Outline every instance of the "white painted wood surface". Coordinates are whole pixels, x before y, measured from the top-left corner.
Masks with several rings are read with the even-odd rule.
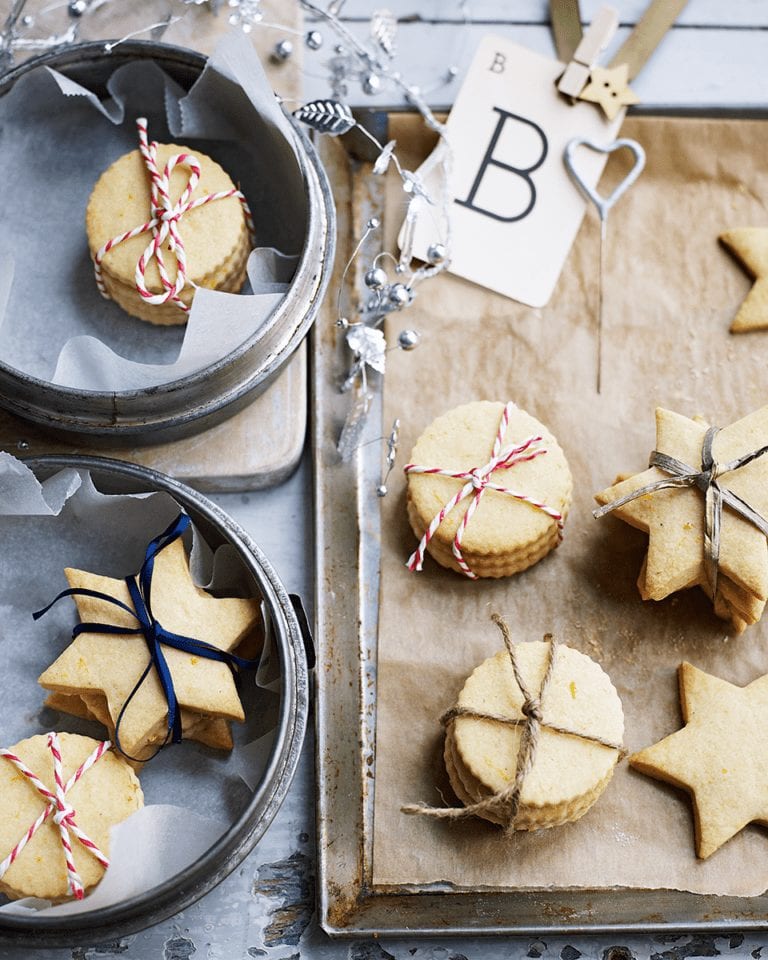
[[[768,956],[768,936],[734,934],[723,937],[592,937],[556,938],[543,942],[472,939],[443,941],[411,939],[383,942],[330,943],[311,920],[312,896],[314,766],[311,743],[307,745],[297,780],[271,829],[241,867],[208,896],[179,916],[140,934],[100,946],[84,944],[75,950],[34,951],[0,947],[0,960],[105,960],[118,956],[130,960],[246,960],[254,958],[329,960],[517,960],[524,957],[575,960],[580,956],[604,960],[658,957],[667,960],[718,955],[743,958]],[[691,0],[677,27],[635,85],[646,103],[768,106],[768,0]],[[542,52],[552,53],[545,0],[475,0],[467,5],[475,23],[468,26],[452,0],[389,0],[388,5],[401,17],[419,18],[400,27],[398,65],[407,79],[428,89],[452,62],[467,62],[480,35],[494,29]],[[311,559],[310,472],[306,460],[289,481],[278,488],[254,494],[217,496],[215,500],[251,533],[267,553],[289,589],[311,598]],[[328,94],[323,67],[333,43],[325,27],[325,48],[316,54],[305,52],[308,97]],[[365,36],[369,14],[381,1],[349,0],[343,9],[352,29]],[[645,6],[644,0],[614,0],[624,23],[632,23]],[[433,103],[447,104],[454,88],[446,88],[429,95]],[[378,101],[351,90],[352,103],[373,106]],[[589,18],[599,0],[585,0],[583,8]]]
[[[646,107],[689,107],[700,106],[768,108],[768,2],[690,0],[679,26],[672,28],[632,86]],[[451,103],[481,38],[490,32],[505,37],[542,54],[556,56],[546,13],[546,4],[530,1],[509,3],[486,1],[468,4],[474,20],[468,23],[456,17],[458,4],[425,1],[416,14],[412,0],[403,0],[391,5],[403,17],[397,32],[397,65],[408,83],[420,87],[432,107],[443,108]],[[330,96],[330,89],[322,65],[327,58],[319,53],[305,55],[305,99]],[[348,99],[354,106],[391,108],[405,105],[402,99],[384,86],[377,95],[367,96],[356,82],[351,84]],[[645,4],[627,0],[612,3],[620,12],[622,25],[608,49],[605,63],[620,46]],[[350,31],[361,40],[368,36],[368,20],[347,21]],[[449,85],[442,82],[449,67],[457,67],[459,73]],[[365,0],[354,0],[355,14],[363,8]],[[434,11],[444,7],[450,23]],[[353,7],[352,2],[343,8],[346,16]],[[599,5],[591,2],[585,10]]]
[[[475,22],[534,23],[547,25],[549,21],[549,0],[468,0],[464,5],[455,0],[390,0],[386,5],[399,19],[419,19],[423,21],[464,22],[469,19]],[[768,5],[762,0],[690,0],[678,19],[678,25],[685,27],[707,25],[730,29],[738,27],[765,27],[768,23]],[[610,4],[619,11],[622,23],[635,24],[647,7],[649,0],[610,0]],[[368,0],[346,0],[341,15],[345,21],[360,20],[369,21],[373,6]],[[582,21],[590,21],[606,0],[583,0],[581,7]]]

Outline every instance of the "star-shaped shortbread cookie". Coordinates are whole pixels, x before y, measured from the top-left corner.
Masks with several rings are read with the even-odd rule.
[[[649,534],[648,555],[638,583],[643,599],[661,600],[676,591],[699,585],[712,596],[706,572],[704,495],[696,486],[654,491],[615,509],[615,515]],[[716,613],[742,627],[759,619],[768,597],[768,541],[758,528],[725,506],[723,510],[718,578],[718,595],[714,598]],[[670,455],[697,470],[701,470],[702,446],[708,425],[700,419],[694,420],[659,407],[656,412],[657,451]],[[768,444],[768,410],[766,406],[718,432],[713,441],[713,454],[716,461],[725,463]],[[718,478],[719,486],[733,491],[763,517],[768,516],[768,459],[768,454]],[[597,494],[595,500],[604,505],[666,476],[659,468],[652,467],[642,473],[632,476]]]
[[[612,68],[592,67],[590,74],[590,81],[581,93],[578,99],[596,103],[600,106],[608,119],[613,120],[623,107],[638,103],[640,99],[628,85],[628,64],[622,64]]]
[[[216,598],[193,583],[182,541],[177,539],[156,554],[150,603],[156,620],[168,631],[204,641],[224,651],[232,651],[260,622],[260,605],[258,599]],[[149,663],[149,652],[144,636],[117,636],[101,633],[81,633],[39,679],[40,685],[54,693],[79,696],[102,695],[108,709],[112,733],[122,708]],[[206,718],[245,719],[231,669],[226,664],[163,646],[180,707]],[[158,675],[153,667],[133,697],[119,723],[120,748],[129,756],[141,759],[152,753],[166,737],[168,707]],[[135,620],[118,606],[87,596],[75,596],[80,621],[136,627]],[[68,568],[65,573],[71,587],[99,591],[132,606],[126,581]]]
[[[629,758],[630,764],[643,773],[687,790],[693,797],[697,855],[704,860],[752,821],[768,826],[768,745],[762,733],[764,721],[768,722],[768,674],[742,688],[704,672],[684,662],[679,671],[681,705],[685,727]]]
[[[742,303],[730,327],[730,331],[734,333],[768,328],[768,228],[740,228],[727,231],[719,236],[720,241],[755,281],[749,293]]]

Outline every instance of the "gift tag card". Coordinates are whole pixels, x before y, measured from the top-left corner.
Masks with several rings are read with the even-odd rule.
[[[574,137],[591,138],[600,143],[613,141],[623,118],[623,111],[609,124],[593,103],[570,104],[556,92],[556,83],[565,65],[490,34],[481,43],[447,122],[447,135],[454,152],[450,182],[451,272],[530,306],[543,306],[549,301],[585,211],[585,201],[569,178],[563,163],[564,146]],[[413,255],[425,260],[428,245],[440,240],[437,212],[432,216],[420,216],[415,224]],[[578,164],[586,183],[595,188],[604,167],[606,156],[585,151]],[[435,173],[441,154],[440,146],[419,170],[428,193],[434,198],[440,191],[440,179]]]

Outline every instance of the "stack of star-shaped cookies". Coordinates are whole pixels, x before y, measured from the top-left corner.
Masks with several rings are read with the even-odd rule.
[[[757,527],[725,506],[722,512],[717,584],[714,598],[708,579],[705,546],[705,496],[696,486],[657,490],[616,508],[614,513],[623,520],[649,534],[648,552],[637,584],[643,599],[660,600],[677,591],[698,585],[713,598],[715,614],[730,621],[739,632],[760,619],[768,598],[768,540]],[[702,447],[708,424],[699,418],[691,419],[664,409],[656,411],[657,440],[656,451],[674,457],[697,470],[701,469]],[[768,405],[718,432],[711,448],[716,462],[727,463],[768,444],[768,410]],[[748,504],[763,518],[768,517],[768,455],[720,476],[717,481],[721,488],[729,489]],[[655,466],[641,473],[624,479],[596,495],[597,502],[605,505],[668,475]]]
[[[142,761],[153,755],[166,739],[168,731],[168,705],[155,667],[150,668],[146,678],[139,684],[151,658],[145,637],[88,632],[80,633],[38,680],[50,694],[45,704],[55,709],[104,723],[111,738],[128,757]],[[182,540],[175,540],[155,555],[151,600],[153,616],[168,631],[202,641],[228,652],[253,639],[262,618],[258,599],[216,598],[193,583]],[[190,654],[164,645],[162,651],[168,664],[180,710],[184,738],[222,749],[232,749],[230,720],[245,720],[231,668],[225,663]],[[126,610],[98,598],[78,595],[75,600],[80,621],[136,628],[136,621]],[[70,587],[99,591],[133,608],[126,581],[68,568],[65,572]]]

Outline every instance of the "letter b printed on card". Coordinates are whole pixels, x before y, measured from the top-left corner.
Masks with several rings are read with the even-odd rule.
[[[557,92],[555,85],[565,66],[499,37],[489,36],[482,40],[447,122],[447,135],[453,150],[450,211],[451,227],[451,272],[531,306],[540,307],[549,301],[584,215],[585,202],[569,178],[563,164],[563,152],[568,140],[578,136],[608,143],[615,138],[624,113],[609,124],[591,103],[568,104]],[[426,214],[417,221],[413,254],[423,258],[430,243],[439,240],[439,216]],[[578,161],[588,183],[595,187],[606,162],[605,156],[586,151]],[[420,168],[427,190],[439,202],[435,155]]]

